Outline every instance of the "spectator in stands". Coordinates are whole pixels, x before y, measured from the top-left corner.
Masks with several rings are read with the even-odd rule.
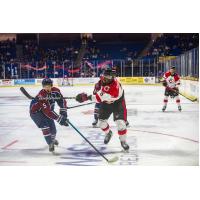
[[[13,77],[12,73],[14,73],[14,77],[18,76],[20,71],[15,69],[15,64],[11,67],[12,63],[19,62],[32,65],[34,67],[42,67],[45,65],[49,65],[48,74],[52,77],[54,77],[53,62],[59,65],[63,65],[66,60],[74,61],[78,54],[79,48],[72,46],[60,46],[57,48],[45,48],[38,45],[36,40],[25,40],[23,43],[23,56],[16,58],[16,40],[7,40],[5,41],[0,41],[0,75],[2,78],[2,66],[5,65],[6,74],[6,78]],[[199,38],[198,34],[163,34],[154,41],[152,46],[147,54],[147,57],[156,57],[170,55],[179,55],[182,53],[198,46],[198,42]],[[98,43],[98,42],[91,39],[87,41],[87,45],[88,51],[84,58],[95,60],[96,59],[108,60],[113,58],[113,56],[122,56],[122,59],[127,59],[129,60],[136,59],[139,51],[132,50],[128,45],[119,45],[119,51],[115,49],[112,45],[108,45],[110,49],[108,50],[104,45],[105,51]],[[34,73],[33,74],[34,70],[29,70],[29,77],[45,76],[44,71],[40,72]],[[88,70],[84,74],[84,76],[95,76],[92,71]],[[58,70],[58,74],[55,74],[55,76],[63,76],[62,72]],[[73,76],[83,76],[79,73],[73,74]],[[24,70],[21,71],[24,72]]]

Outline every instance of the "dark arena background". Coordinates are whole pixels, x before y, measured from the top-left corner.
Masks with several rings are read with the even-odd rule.
[[[122,151],[118,137],[116,126],[111,115],[109,119],[110,126],[113,132],[113,138],[107,146],[103,142],[105,135],[100,128],[93,128],[92,123],[94,119],[94,102],[85,106],[75,107],[68,110],[68,117],[77,129],[105,156],[109,159],[115,156],[119,159],[113,165],[199,165],[199,159],[199,127],[198,123],[199,117],[199,33],[193,33],[33,33],[29,34],[17,33],[0,33],[0,40],[0,161],[0,165],[76,165],[80,166],[97,165],[108,165],[103,158],[71,127],[65,127],[57,125],[57,138],[60,144],[56,149],[56,155],[52,155],[49,151],[42,134],[32,121],[29,115],[30,100],[23,95],[19,88],[23,86],[33,97],[42,89],[41,83],[44,78],[52,78],[54,86],[59,88],[64,96],[73,97],[82,92],[92,94],[94,86],[99,80],[100,76],[106,68],[114,69],[118,80],[124,88],[129,125],[127,129],[127,141],[131,149],[127,152]],[[178,110],[175,99],[170,97],[166,111],[162,112],[164,93],[165,89],[162,84],[162,77],[172,66],[176,68],[176,72],[180,77],[179,95],[182,111]],[[73,99],[66,100],[69,108],[80,104]]]

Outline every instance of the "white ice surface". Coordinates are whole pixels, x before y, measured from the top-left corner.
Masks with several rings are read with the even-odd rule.
[[[115,134],[108,145],[103,144],[104,135],[99,128],[92,128],[91,124],[93,120],[93,112],[94,104],[68,110],[68,115],[71,122],[109,159],[118,156],[119,161],[111,165],[198,165],[199,161],[198,148],[199,141],[198,128],[199,108],[198,103],[194,103],[181,96],[182,112],[178,111],[174,100],[170,99],[166,112],[162,113],[163,87],[157,86],[124,86],[128,114],[129,125],[127,141],[131,147],[129,153],[123,153],[120,145],[115,125],[111,116],[109,120],[112,129]],[[17,88],[0,88],[0,165],[82,165],[108,165],[81,137],[75,130],[70,127],[63,127],[56,123],[57,129],[57,138],[60,144],[56,151],[59,155],[53,155],[48,152],[48,148],[40,130],[38,129],[29,116],[29,106],[30,100],[26,99]],[[62,87],[61,90],[64,96],[74,96],[81,92],[85,92],[92,93],[93,86],[75,86],[73,87]],[[33,95],[37,94],[39,87],[27,87],[28,92]],[[68,100],[68,106],[79,104],[73,100]]]

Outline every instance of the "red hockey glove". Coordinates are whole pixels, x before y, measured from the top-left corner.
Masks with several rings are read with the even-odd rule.
[[[76,101],[79,101],[77,102],[81,103],[88,100],[92,100],[92,95],[89,96],[85,93],[81,93],[76,96]]]

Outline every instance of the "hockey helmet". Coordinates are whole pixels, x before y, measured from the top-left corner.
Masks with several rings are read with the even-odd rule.
[[[42,85],[43,87],[47,85],[53,86],[53,82],[50,78],[46,78],[42,80]]]
[[[171,66],[170,69],[171,75],[174,76],[176,71],[176,67],[175,66]]]
[[[111,68],[107,68],[107,70],[106,68],[103,74],[103,83],[105,84],[109,84],[113,82],[115,75],[115,74],[112,70]]]

